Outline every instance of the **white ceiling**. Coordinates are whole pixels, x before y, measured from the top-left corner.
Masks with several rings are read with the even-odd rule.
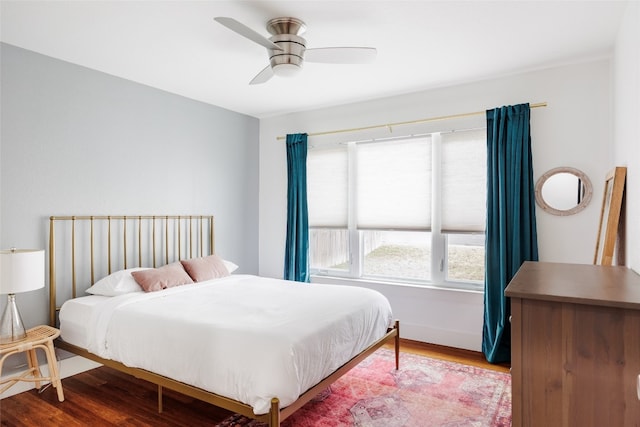
[[[260,118],[297,111],[383,97],[596,58],[610,55],[627,1],[541,1],[344,1],[90,1],[21,1],[2,0],[0,38],[7,43],[170,92]],[[249,86],[248,82],[268,64],[267,49],[236,34],[213,20],[217,16],[231,16],[268,38],[265,24],[270,18],[288,16],[299,18],[307,23],[307,48],[334,46],[372,46],[379,50],[374,64],[342,65],[307,63],[300,75],[290,78],[275,77],[265,84]]]

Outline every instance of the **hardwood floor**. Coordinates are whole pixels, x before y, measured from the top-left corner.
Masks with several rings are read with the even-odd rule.
[[[51,386],[39,394],[36,389],[0,400],[0,425],[8,427],[29,426],[61,426],[65,427],[86,426],[96,427],[105,426],[165,426],[188,427],[214,425],[227,417],[230,413],[203,402],[175,393],[169,390],[164,390],[163,413],[157,413],[157,387],[152,384],[106,367],[100,367],[62,380],[66,401],[59,403],[55,391]],[[402,340],[401,351],[414,353],[505,372],[509,370],[508,365],[490,365],[481,353],[406,340]]]

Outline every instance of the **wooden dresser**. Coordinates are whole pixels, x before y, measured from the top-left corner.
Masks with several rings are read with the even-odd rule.
[[[640,370],[640,276],[626,267],[530,262],[525,262],[506,289],[505,295],[511,298],[513,426],[565,426],[569,427],[640,426],[640,404],[637,387]]]

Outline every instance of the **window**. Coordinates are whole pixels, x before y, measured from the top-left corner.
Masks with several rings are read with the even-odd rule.
[[[310,234],[310,263],[313,274],[375,279],[387,281],[473,288],[480,288],[484,278],[484,238],[486,199],[486,131],[482,129],[432,134],[374,142],[352,142],[328,148],[314,148],[309,151],[307,169]]]

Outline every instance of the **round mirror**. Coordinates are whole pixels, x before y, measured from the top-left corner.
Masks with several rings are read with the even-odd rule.
[[[552,214],[564,216],[574,214],[584,209],[588,204],[591,199],[593,190],[592,185],[588,177],[581,171],[577,169],[568,167],[558,167],[547,172],[539,178],[536,184],[535,191],[536,202],[544,210]]]

